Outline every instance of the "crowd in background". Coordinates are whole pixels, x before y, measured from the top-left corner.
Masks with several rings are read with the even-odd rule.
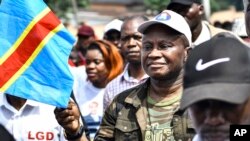
[[[102,118],[103,114],[97,114],[98,110],[103,112],[109,105],[112,101],[116,95],[127,89],[129,89],[138,85],[144,83],[148,76],[144,71],[139,57],[137,61],[134,59],[136,52],[138,55],[142,47],[141,42],[142,35],[136,30],[140,24],[134,23],[134,19],[140,20],[140,18],[144,18],[141,23],[145,22],[148,19],[145,17],[134,16],[123,19],[115,19],[111,21],[105,26],[102,40],[105,40],[114,44],[119,51],[123,59],[124,60],[119,62],[124,65],[123,68],[124,71],[110,82],[106,84],[103,80],[103,92],[99,95],[101,95],[100,100],[94,104],[96,116],[89,111],[93,109],[93,102],[91,105],[91,101],[95,99],[95,93],[90,90],[86,90],[86,88],[77,88],[83,90],[80,92],[75,92],[75,93],[79,99],[85,99],[89,102],[80,102],[76,101],[81,105],[83,104],[89,103],[89,109],[85,108],[81,111],[83,115],[90,113],[85,119],[89,123],[89,127],[92,133],[96,133]],[[240,37],[242,39],[247,42],[250,42],[246,32],[244,19],[236,19],[232,22],[226,22],[224,23],[216,22],[212,25],[207,21],[203,20],[204,13],[203,9],[199,7],[201,7],[201,3],[196,1],[188,1],[191,3],[180,2],[172,0],[174,1],[167,6],[166,5],[166,9],[172,10],[182,15],[187,21],[190,27],[192,34],[192,46],[197,46],[202,43],[208,40],[213,36],[221,32],[229,32]],[[94,33],[94,29],[89,25],[83,24],[79,29],[77,35],[79,39],[71,55],[70,61],[75,62],[70,66],[74,67],[78,67],[84,65],[88,68],[88,64],[81,64],[80,62],[85,62],[86,56],[84,51],[89,45],[88,43],[94,39],[98,40],[97,39]],[[84,75],[88,76],[84,80],[92,82],[91,81],[87,70],[85,74],[82,71],[80,75]],[[129,50],[135,54],[128,54]],[[98,124],[94,124],[93,121],[96,123]],[[199,14],[202,12],[203,14]],[[189,10],[192,9],[193,11]],[[101,78],[98,79],[102,80]]]

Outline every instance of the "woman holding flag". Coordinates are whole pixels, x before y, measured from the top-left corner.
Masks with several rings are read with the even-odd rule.
[[[93,138],[96,132],[99,127],[103,113],[103,101],[104,89],[109,82],[123,71],[123,61],[121,56],[117,48],[111,43],[107,41],[103,40],[98,40],[91,43],[87,49],[86,54],[86,68],[87,80],[75,79],[74,86],[73,90],[76,101],[79,107],[80,111],[84,118],[87,124],[90,131],[90,137]]]

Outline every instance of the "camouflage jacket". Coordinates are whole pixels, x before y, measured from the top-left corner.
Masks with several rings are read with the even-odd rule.
[[[149,86],[150,80],[149,78],[145,83],[135,87],[127,90],[116,96],[110,106],[106,110],[102,122],[94,140],[97,141],[143,141],[144,139],[147,121],[147,118],[145,118],[145,113],[142,107],[142,102],[146,97],[147,90]],[[192,139],[194,135],[194,130],[191,125],[191,122],[187,115],[183,112],[179,111],[174,114],[172,121],[173,133],[176,141],[188,141]]]

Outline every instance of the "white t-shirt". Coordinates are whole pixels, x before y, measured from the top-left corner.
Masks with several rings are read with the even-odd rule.
[[[104,88],[98,88],[94,87],[92,83],[89,81],[86,81],[82,82],[76,82],[74,88],[74,93],[76,101],[80,109],[81,113],[84,118],[85,122],[87,123],[88,127],[91,131],[90,132],[90,137],[92,138],[94,137],[97,130],[98,130],[101,120],[103,116],[103,104]]]
[[[47,141],[65,141],[65,139],[63,133],[63,129],[57,122],[53,111],[56,107],[29,100],[26,101],[25,105],[18,111],[7,102],[6,95],[1,93],[0,96],[0,123],[14,136],[15,140],[20,141],[40,140]]]
[[[84,116],[90,115],[92,110],[97,110],[97,115],[102,117],[103,115],[103,104],[104,88],[96,88],[90,81],[87,81],[83,82],[79,82],[75,84],[78,86],[74,86],[74,94],[79,107],[80,107],[81,114]]]
[[[69,66],[71,72],[74,79],[74,82],[73,87],[76,87],[77,85],[77,83],[86,81],[87,80],[86,67],[84,66],[75,67]]]

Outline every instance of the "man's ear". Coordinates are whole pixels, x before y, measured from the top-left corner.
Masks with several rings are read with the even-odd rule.
[[[203,15],[204,13],[204,6],[202,5],[197,6],[199,7],[199,15]]]

